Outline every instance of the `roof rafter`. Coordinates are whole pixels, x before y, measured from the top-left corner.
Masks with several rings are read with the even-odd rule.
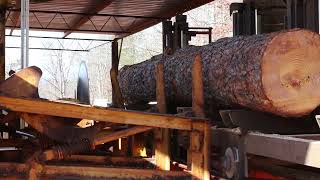
[[[86,7],[85,13],[92,14],[93,14],[97,13],[101,11],[111,4],[114,0],[91,0],[90,5],[87,9]],[[70,26],[70,29],[77,29],[87,22],[89,21],[92,16],[93,15],[87,15],[80,17],[76,17],[69,26]],[[74,31],[68,31],[64,32],[64,37],[66,37],[72,33]]]
[[[12,13],[11,19],[12,19],[14,24],[13,25],[13,26],[10,31],[10,34],[11,36],[15,28],[17,28],[18,23],[20,19],[20,11],[16,11]],[[19,0],[15,2],[17,3],[16,4],[15,8],[16,8],[20,9],[21,7],[21,1]]]

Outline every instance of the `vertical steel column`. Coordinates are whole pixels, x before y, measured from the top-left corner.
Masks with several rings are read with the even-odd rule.
[[[29,63],[29,0],[21,0],[21,68],[25,68],[28,67]]]
[[[29,0],[21,0],[21,28],[20,29],[21,33],[21,69],[25,68],[29,66]],[[20,121],[20,127],[21,129],[24,128],[26,124],[25,123],[21,118]]]
[[[304,28],[309,29],[315,32],[319,32],[319,8],[318,10],[319,5],[319,1],[317,0],[304,0],[303,4],[304,14]]]
[[[319,0],[288,0],[287,3],[287,22],[288,20],[287,27],[288,29],[297,28],[304,28],[309,29],[316,32],[319,32]]]
[[[173,31],[172,21],[167,20],[162,22],[162,29],[163,45],[163,53],[168,54],[173,53],[168,51],[173,51],[173,35],[172,31]]]
[[[244,26],[245,31],[245,35],[252,35],[256,34],[256,27],[255,22],[256,24],[255,17],[255,10],[253,6],[252,2],[247,2],[246,4],[245,2],[244,13],[244,20],[245,28]]]
[[[0,0],[0,82],[5,80],[5,29],[6,15],[7,1],[5,0]]]

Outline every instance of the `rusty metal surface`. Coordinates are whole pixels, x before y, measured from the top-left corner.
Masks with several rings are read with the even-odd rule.
[[[68,122],[65,118],[51,116],[22,113],[21,118],[23,119],[34,128],[41,133],[45,134],[46,135],[52,139],[59,142],[68,143],[83,139],[92,139],[95,134],[102,128],[102,124],[98,124],[95,126],[84,128],[78,128],[71,125]]]
[[[14,74],[6,80],[0,83],[0,94],[7,96],[16,97],[22,97],[37,98],[39,97],[38,92],[38,87],[39,83],[42,73],[41,69],[35,66],[31,66],[31,67],[26,68]]]
[[[65,32],[65,37],[72,32],[85,32],[106,33],[115,34],[121,36],[126,36],[139,31],[163,21],[163,20],[210,2],[214,0],[141,0],[107,0],[103,1],[95,0],[53,0],[49,1],[34,1],[30,3],[30,29],[47,30]],[[19,6],[11,10],[5,27],[13,29],[19,28],[20,21],[19,14]]]

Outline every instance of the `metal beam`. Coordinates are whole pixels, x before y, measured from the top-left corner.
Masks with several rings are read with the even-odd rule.
[[[54,11],[42,10],[38,10],[30,9],[30,13],[37,13],[54,14],[71,15],[91,16],[105,17],[109,17],[111,16],[115,17],[132,18],[142,19],[146,19],[163,20],[171,18],[167,16],[161,17],[163,16],[143,16],[133,15],[117,14],[99,13],[94,13],[90,12],[84,13],[78,12],[60,11]],[[20,9],[13,9],[9,10],[12,12],[16,12],[19,11],[20,13]]]
[[[247,153],[277,159],[285,161],[318,168],[320,167],[319,157],[318,153],[320,149],[320,140],[304,139],[302,135],[298,138],[293,137],[270,134],[252,133],[247,133],[245,140],[245,148]]]
[[[25,68],[29,66],[29,0],[25,0],[21,2],[21,17],[20,24],[21,22],[20,28],[21,32],[21,68]]]
[[[103,1],[99,0],[91,0],[90,4],[92,4],[92,6],[88,6],[90,7],[85,10],[86,13],[92,13],[90,12],[97,13],[99,12],[111,4],[114,0],[107,0]],[[91,17],[92,19],[92,15],[85,15],[87,16],[79,17],[75,17],[71,24],[70,23],[70,28],[73,29],[77,29],[90,20]],[[67,31],[64,33],[64,37],[66,37],[72,33],[72,31]]]
[[[102,31],[98,30],[87,30],[77,29],[73,29],[57,28],[53,28],[37,27],[29,27],[33,30],[40,30],[57,31],[64,31],[69,30],[75,32],[82,32],[95,33],[99,33],[103,32],[105,33],[122,34],[129,34],[132,32],[126,31],[116,31],[100,30]],[[15,27],[13,26],[5,26],[9,28]]]
[[[58,37],[42,36],[29,36],[29,38],[44,39],[53,39],[66,40],[70,40],[85,41],[96,41],[107,42],[111,42],[114,40],[106,39],[95,39],[91,38],[93,39],[89,38],[66,38]],[[22,36],[16,35],[5,35],[8,37],[20,37]]]
[[[56,48],[29,48],[29,50],[46,50],[59,51],[63,51],[78,52],[89,52],[89,50],[72,49]],[[13,49],[20,49],[21,47],[16,46],[18,47],[12,46],[8,46],[4,48]]]

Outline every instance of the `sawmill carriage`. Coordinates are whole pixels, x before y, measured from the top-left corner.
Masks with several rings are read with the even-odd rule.
[[[58,0],[46,1],[30,1],[30,29],[65,31],[66,36],[74,31],[117,34],[112,43],[112,66],[110,73],[113,92],[111,107],[105,108],[89,106],[88,79],[84,63],[80,68],[76,102],[43,100],[39,98],[37,87],[42,73],[39,68],[32,66],[15,73],[5,80],[4,66],[5,28],[21,28],[17,19],[22,5],[18,0],[13,6],[9,6],[9,1],[2,0],[1,4],[0,25],[2,37],[1,41],[0,72],[2,81],[0,85],[0,104],[4,111],[1,117],[2,131],[10,133],[10,139],[1,139],[0,168],[0,179],[213,179],[217,178],[240,179],[320,179],[320,160],[317,154],[320,149],[319,132],[320,120],[318,107],[320,103],[319,59],[320,54],[319,17],[319,2],[315,0],[248,0],[230,5],[230,15],[233,19],[233,37],[224,38],[212,43],[212,27],[189,27],[186,16],[180,14],[186,11],[197,7],[210,1],[133,1],[99,1],[71,3]],[[124,67],[119,70],[120,39],[160,22],[163,26],[163,53],[141,63]],[[190,38],[199,34],[207,35],[209,44],[199,47],[189,45]],[[22,129],[13,126],[18,119],[23,119],[29,126]],[[77,124],[94,119],[94,125],[80,128]],[[56,19],[54,14],[59,14],[62,18]],[[75,6],[82,10],[70,10]],[[175,23],[169,19],[175,15]],[[100,18],[108,21],[94,21]],[[138,2],[148,4],[144,7]],[[69,8],[67,12],[60,9]]]

